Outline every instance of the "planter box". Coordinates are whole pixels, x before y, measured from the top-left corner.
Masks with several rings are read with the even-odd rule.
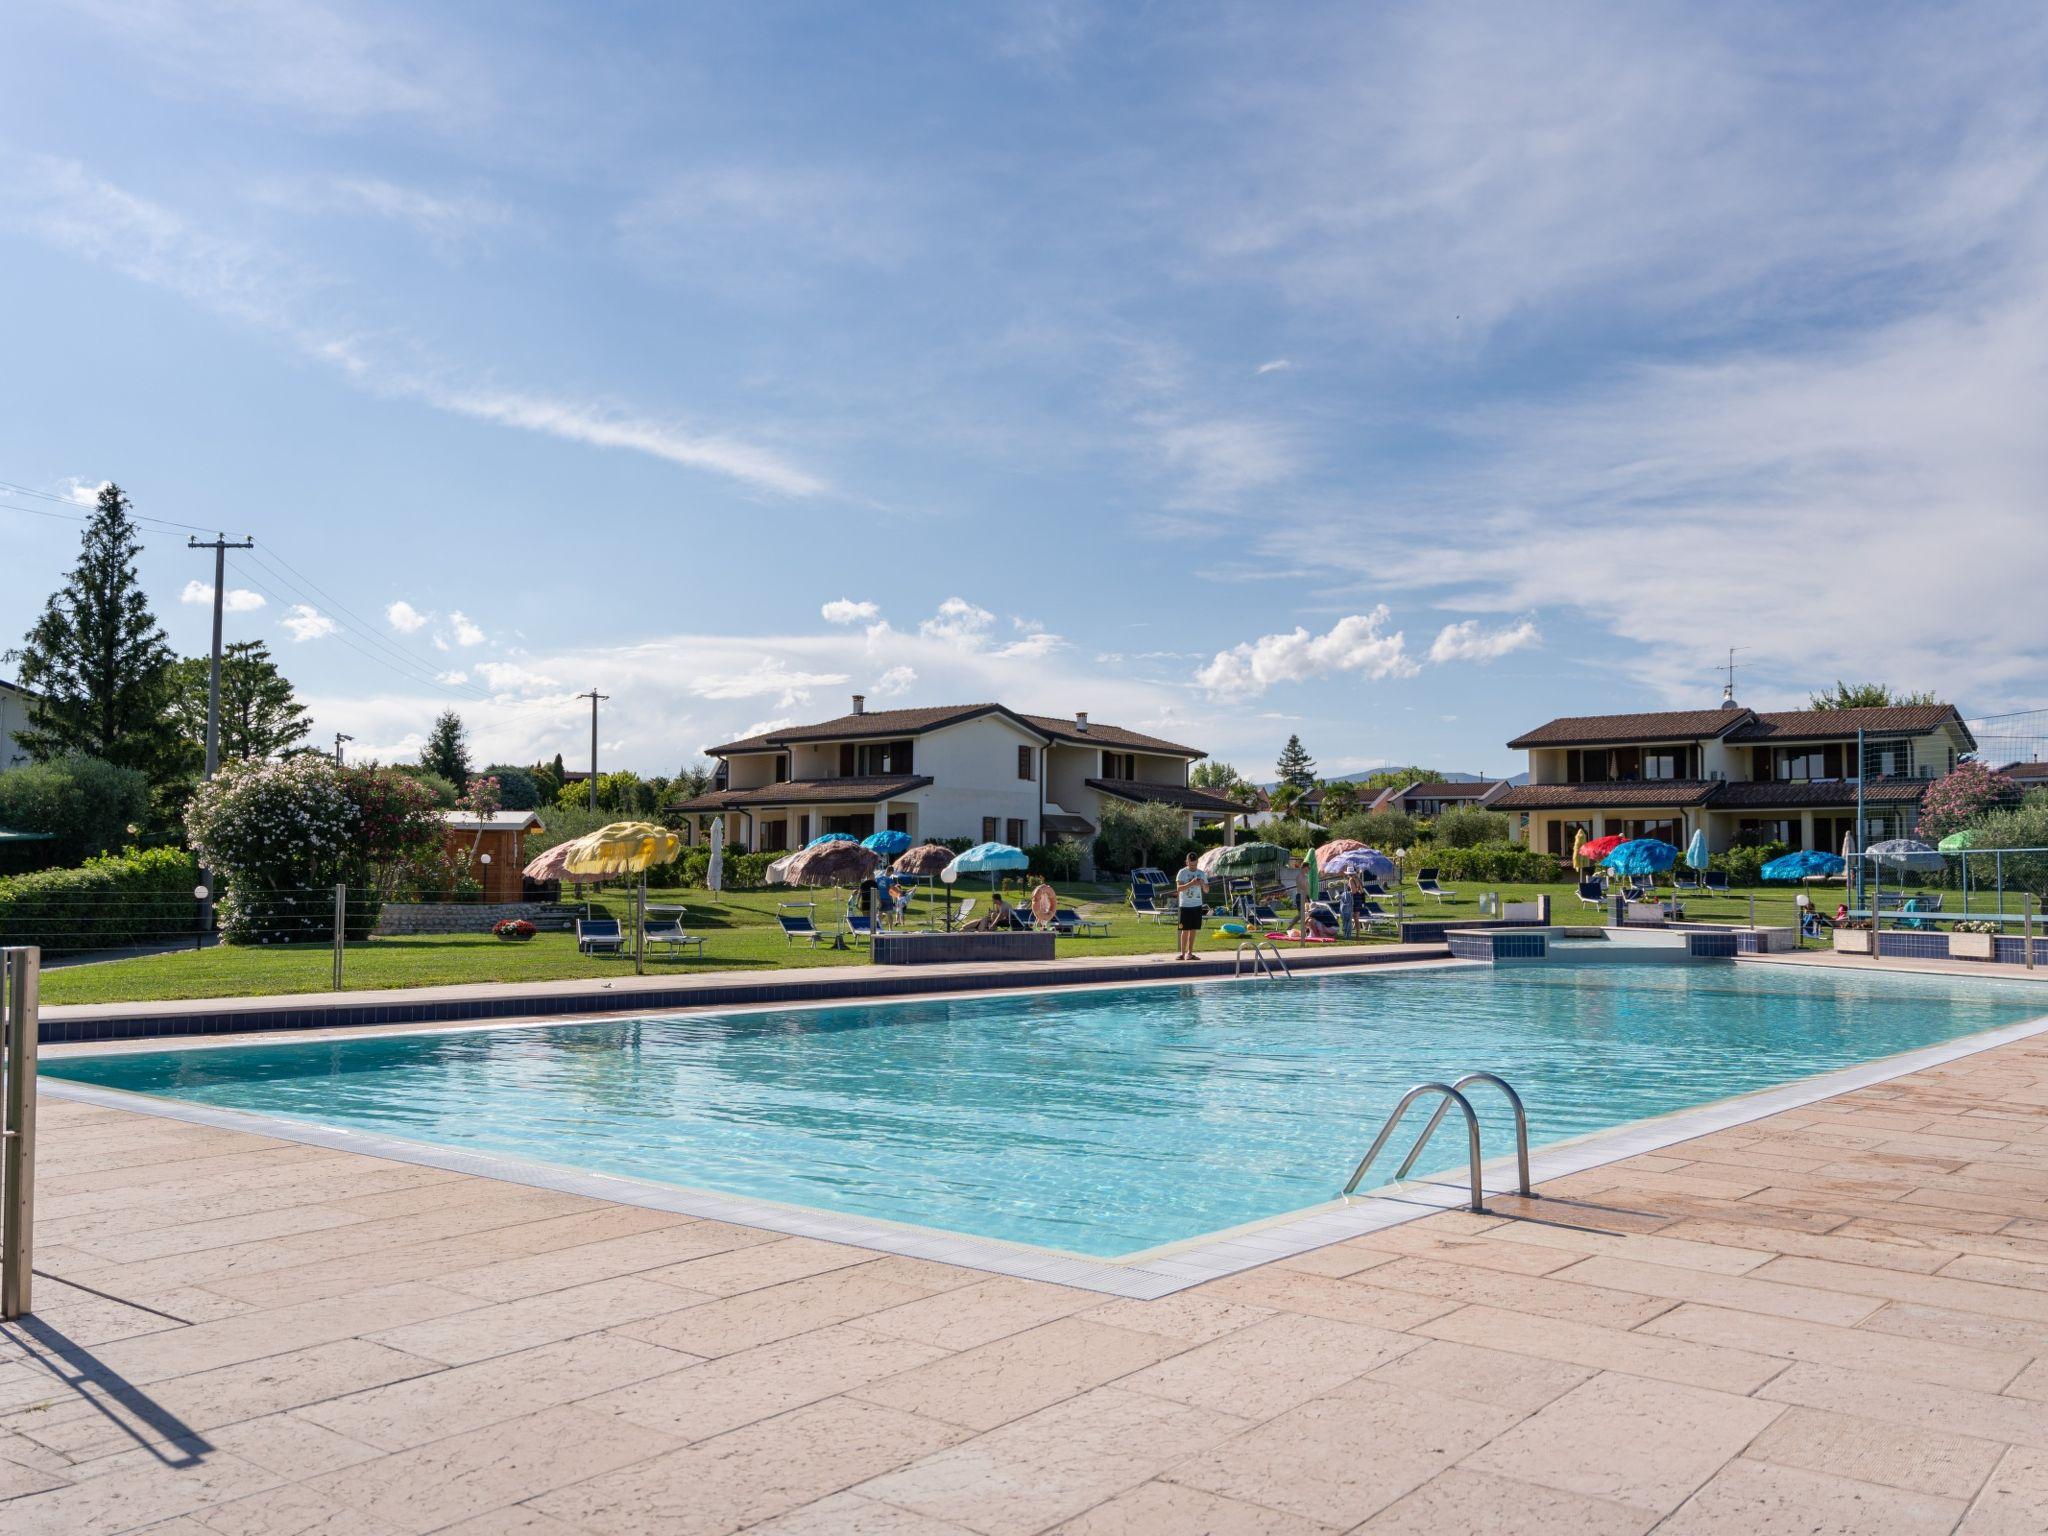
[[[1948,935],[1949,958],[1990,961],[1994,959],[1996,935],[1990,933],[1952,932]]]
[[[1838,929],[1833,931],[1833,947],[1837,953],[1869,955],[1873,953],[1872,939],[1874,934],[1868,929]]]

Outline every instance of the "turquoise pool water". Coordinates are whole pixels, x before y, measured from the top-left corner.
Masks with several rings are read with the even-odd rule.
[[[141,1052],[48,1059],[47,1076],[180,1100],[1103,1256],[1124,1255],[1329,1200],[1393,1103],[1414,1082],[1480,1068],[1498,1071],[1523,1091],[1539,1145],[2035,1017],[2048,998],[2022,985],[1744,965],[1464,968],[1303,978],[1284,983],[1140,988]],[[1486,1125],[1489,1157],[1511,1148],[1504,1122]],[[1459,1155],[1447,1136],[1439,1164]]]

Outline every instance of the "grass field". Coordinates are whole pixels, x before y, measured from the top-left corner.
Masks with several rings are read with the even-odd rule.
[[[52,968],[42,976],[41,999],[51,1005],[269,995],[332,990],[332,949],[322,946],[222,947]],[[487,934],[379,937],[346,946],[343,986],[350,991],[451,984],[508,983],[631,974],[631,956],[578,954],[571,934],[544,933],[524,944],[505,943]],[[788,943],[775,920],[776,903],[792,899],[789,890],[728,892],[715,900],[703,889],[650,891],[650,902],[686,905],[685,928],[706,940],[701,958],[649,954],[648,972],[744,971],[863,962],[864,949]],[[1172,924],[1142,920],[1129,911],[1121,886],[1073,885],[1060,888],[1067,903],[1111,923],[1107,936],[1059,939],[1060,956],[1171,954],[1176,946]],[[1487,890],[1511,901],[1549,893],[1557,922],[1599,921],[1568,886],[1467,886],[1443,905],[1408,888],[1402,897],[1408,917],[1478,916],[1479,896]],[[1687,898],[1687,915],[1708,921],[1747,922],[1751,911],[1751,892],[1716,898]],[[1756,922],[1781,926],[1793,922],[1793,891],[1773,888],[1754,892]],[[631,899],[615,893],[595,904],[630,927]],[[1199,948],[1229,954],[1237,942],[1210,926]],[[818,893],[817,922],[828,929],[835,893]],[[922,896],[912,905],[913,928],[930,914]],[[1815,895],[1822,906],[1831,906],[1839,887]]]

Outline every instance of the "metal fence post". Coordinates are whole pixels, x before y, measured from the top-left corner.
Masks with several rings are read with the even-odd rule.
[[[347,887],[343,884],[338,884],[333,887],[334,901],[333,938],[333,990],[338,992],[344,990],[344,979],[343,975]]]
[[[2025,967],[2030,970],[2035,968],[2034,942],[2034,897],[2029,893],[2024,899],[2023,942],[2023,959]]]
[[[0,1136],[4,1136],[4,1150],[0,1156],[0,1255],[0,1320],[25,1316],[31,1308],[34,1167],[36,1147],[36,1071],[39,1024],[39,947],[0,949],[0,1016],[5,1022],[5,1093],[0,1098]]]

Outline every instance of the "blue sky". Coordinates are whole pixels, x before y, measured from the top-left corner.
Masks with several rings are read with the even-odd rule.
[[[761,722],[837,714],[853,690],[881,703],[1003,702],[1157,729],[1263,773],[1292,729],[1330,772],[1411,759],[1471,772],[1515,767],[1502,742],[1550,714],[1712,702],[1728,645],[1745,703],[1787,705],[1836,675],[1936,688],[1972,713],[2046,703],[2048,399],[2048,15],[2035,5],[1892,6],[802,5],[724,7],[21,1],[1,57],[1,482],[64,497],[116,478],[144,514],[257,538],[235,562],[230,636],[267,638],[330,733],[387,758],[409,755],[439,707],[460,708],[487,757],[586,751],[585,687],[606,690],[605,758],[654,772]],[[57,502],[0,491],[0,629],[22,632],[76,548]],[[207,612],[183,596],[207,564],[169,530],[152,534],[143,574],[180,647],[203,647]]]

